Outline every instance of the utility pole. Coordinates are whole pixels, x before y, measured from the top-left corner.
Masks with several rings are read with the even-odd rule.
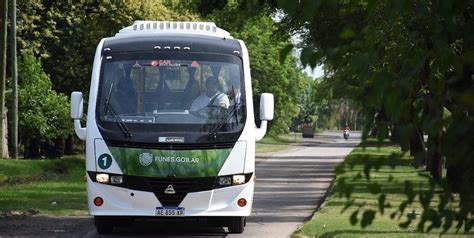
[[[1,0],[0,11],[0,17],[1,22],[0,25],[0,138],[1,136],[0,143],[0,157],[3,158],[4,150],[5,135],[4,130],[6,129],[4,126],[5,98],[6,64],[6,58],[7,36],[7,26],[8,0]]]
[[[12,94],[13,98],[12,113],[12,137],[13,155],[13,159],[18,159],[18,87],[17,64],[17,55],[16,20],[16,0],[12,0],[11,17],[11,23],[12,27],[11,32],[11,64],[12,70],[11,74],[12,80]]]

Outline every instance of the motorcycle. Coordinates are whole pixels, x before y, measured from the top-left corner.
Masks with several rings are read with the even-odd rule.
[[[349,130],[347,129],[345,129],[343,133],[343,136],[345,140],[348,140],[349,136]]]

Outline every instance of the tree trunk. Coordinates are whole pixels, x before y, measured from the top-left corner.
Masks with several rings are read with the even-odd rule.
[[[7,125],[8,127],[7,118],[7,112],[6,108],[4,113],[3,120],[3,134],[2,138],[3,138],[2,144],[3,146],[3,150],[2,157],[5,158],[9,158],[8,143],[8,133]]]
[[[439,132],[440,133],[430,134],[428,138],[428,158],[427,162],[428,162],[427,168],[434,180],[437,182],[441,181],[442,175],[443,164],[443,159],[441,151],[441,133]]]
[[[17,32],[16,27],[16,0],[12,0],[11,17],[11,66],[12,88],[12,95],[13,99],[12,108],[12,120],[11,127],[12,125],[11,133],[12,131],[11,140],[13,149],[12,154],[13,152],[13,159],[18,159],[18,88],[17,65],[17,43],[16,45],[17,40],[16,36]]]
[[[30,139],[28,144],[26,145],[25,143],[25,157],[28,158],[36,158],[40,157],[40,149],[41,143],[39,138],[35,137],[31,138],[33,139]]]
[[[46,158],[51,159],[60,159],[61,157],[64,153],[64,141],[61,139],[55,139],[57,140],[46,142],[41,144],[41,155],[42,155],[46,156]]]
[[[427,106],[427,115],[432,125],[428,132],[428,138],[427,145],[428,143],[427,152],[427,168],[433,178],[436,182],[440,182],[442,177],[442,171],[444,162],[443,157],[441,151],[441,146],[442,128],[435,124],[442,120],[442,105],[437,97],[430,95]]]
[[[66,140],[66,142],[64,148],[64,154],[69,155],[75,154],[74,153],[74,138],[71,134]]]
[[[410,156],[414,156],[417,166],[420,167],[424,165],[426,165],[426,148],[423,136],[423,134],[421,131],[417,131],[411,136],[410,141]]]
[[[0,11],[1,16],[0,23],[0,116],[2,119],[2,123],[0,123],[0,134],[4,140],[0,144],[0,153],[2,153],[2,157],[5,158],[5,150],[7,150],[5,139],[5,135],[7,132],[5,125],[6,119],[5,114],[7,113],[4,111],[5,107],[5,96],[6,68],[7,34],[7,26],[8,0],[1,0]]]
[[[356,110],[354,114],[354,126],[353,130],[357,130],[357,123],[359,111],[360,110]]]

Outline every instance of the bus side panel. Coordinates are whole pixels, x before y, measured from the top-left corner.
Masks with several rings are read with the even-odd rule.
[[[89,98],[87,114],[88,119],[86,125],[87,130],[86,133],[86,171],[96,171],[95,152],[94,138],[100,138],[100,134],[97,127],[95,117],[95,108],[97,97],[99,78],[100,74],[101,54],[102,49],[105,39],[102,39],[98,44],[94,58],[94,62],[93,67],[91,79],[91,84],[89,92]]]
[[[244,166],[246,158],[246,149],[247,145],[246,141],[238,141],[234,146],[234,147],[229,155],[226,160],[224,164],[220,170],[218,174],[219,176],[226,175],[235,174],[244,172]]]
[[[256,131],[255,119],[253,103],[251,78],[250,69],[249,57],[247,48],[242,40],[239,40],[240,45],[242,50],[243,66],[245,83],[246,96],[247,108],[247,116],[246,125],[239,139],[247,141],[247,147],[245,157],[245,162],[244,173],[249,173],[255,171],[255,129]]]
[[[99,172],[103,172],[117,174],[124,174],[124,172],[119,165],[119,164],[116,159],[111,152],[103,139],[96,138],[94,141],[95,156],[90,160],[94,160],[96,164],[96,171]]]

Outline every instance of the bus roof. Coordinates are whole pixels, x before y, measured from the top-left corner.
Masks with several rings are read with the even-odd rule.
[[[241,47],[238,41],[234,39],[219,38],[199,35],[181,35],[184,37],[177,37],[173,34],[163,34],[158,37],[155,35],[140,35],[140,37],[118,37],[106,38],[102,50],[102,54],[111,54],[125,52],[148,52],[152,51],[164,53],[169,52],[202,52],[224,54],[232,54],[241,57]]]
[[[147,21],[139,20],[141,21],[136,21],[130,26],[123,28],[114,36],[117,37],[143,35],[168,34],[185,34],[209,36],[213,37],[233,39],[230,33],[218,27],[212,22],[193,22],[171,21]]]

